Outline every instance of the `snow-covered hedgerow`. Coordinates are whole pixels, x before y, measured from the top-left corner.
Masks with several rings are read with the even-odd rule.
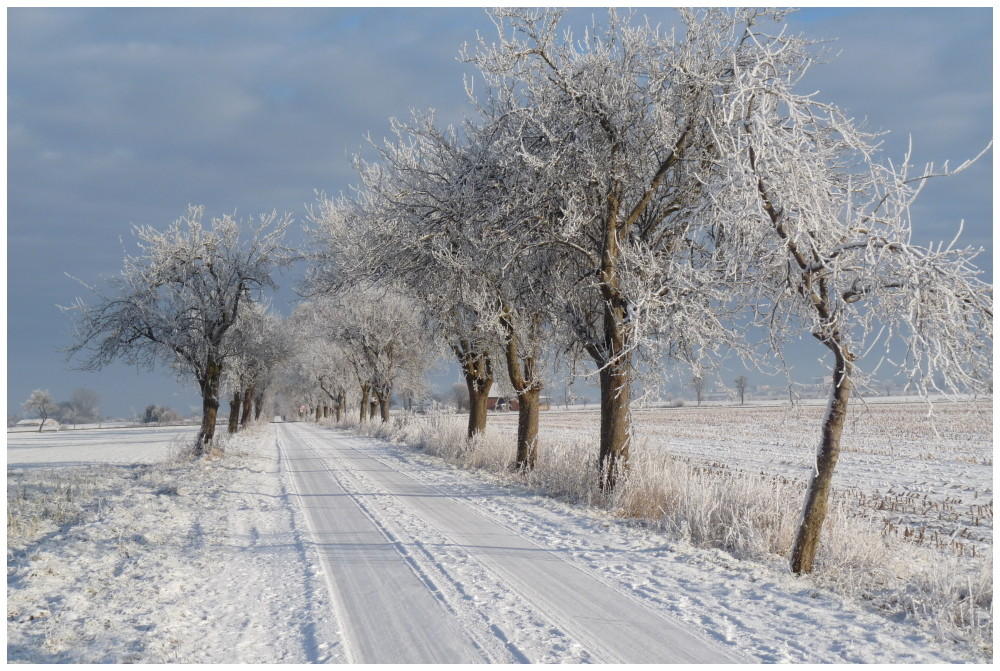
[[[787,558],[801,514],[800,504],[806,488],[802,480],[712,466],[637,444],[625,484],[609,498],[599,493],[594,447],[577,438],[544,441],[535,470],[524,475],[513,471],[514,443],[510,435],[491,430],[469,441],[461,417],[432,415],[396,415],[391,423],[349,421],[352,429],[365,434],[417,448],[462,468],[483,471],[502,481],[568,501],[591,504],[640,523],[654,525],[696,546],[724,549],[740,559],[764,562],[779,571],[787,571]],[[882,526],[871,516],[850,509],[846,500],[836,497],[823,536],[821,559],[814,574],[801,579],[861,601],[897,620],[911,618],[940,637],[971,644],[988,655],[992,654],[992,554],[961,557],[884,532]]]

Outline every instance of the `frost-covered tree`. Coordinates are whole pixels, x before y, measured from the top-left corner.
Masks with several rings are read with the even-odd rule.
[[[229,433],[235,433],[238,428],[249,424],[255,403],[259,407],[267,387],[271,380],[274,368],[289,355],[290,347],[286,331],[280,317],[269,311],[266,305],[254,303],[245,304],[236,323],[226,336],[234,342],[234,353],[226,367],[224,386],[231,397],[230,404]]]
[[[365,268],[382,268],[381,275],[405,283],[427,306],[441,335],[450,345],[465,377],[470,401],[469,437],[483,431],[486,419],[486,404],[493,384],[504,370],[520,403],[515,467],[529,470],[536,459],[539,401],[543,386],[543,343],[554,344],[553,312],[548,308],[558,285],[559,250],[539,244],[531,232],[557,210],[545,194],[533,194],[533,171],[516,156],[523,140],[523,128],[500,110],[497,99],[479,124],[467,120],[461,128],[437,129],[432,115],[415,115],[410,124],[394,123],[396,139],[379,148],[380,164],[358,163],[363,185],[366,211],[374,214]]]
[[[292,260],[282,238],[293,219],[272,213],[242,222],[232,214],[212,219],[208,225],[203,224],[204,207],[194,206],[162,232],[149,226],[134,226],[140,253],[126,256],[122,272],[111,280],[108,291],[91,288],[97,301],[91,306],[79,298],[72,309],[75,313],[76,342],[69,350],[71,355],[87,352],[82,364],[83,369],[100,369],[116,359],[150,367],[161,361],[173,366],[182,376],[194,376],[202,396],[203,414],[195,452],[203,455],[214,436],[224,366],[240,345],[226,338],[246,304],[259,298],[265,290],[276,288],[273,277],[276,269]]]
[[[327,316],[324,321],[333,332],[336,340],[358,364],[358,370],[367,371],[371,394],[379,410],[381,420],[386,423],[390,417],[390,403],[395,385],[403,378],[422,377],[436,353],[419,307],[402,292],[387,288],[366,287],[345,295],[333,296],[322,304]]]
[[[373,418],[377,409],[383,422],[389,420],[392,395],[400,384],[404,390],[412,392],[418,389],[429,365],[436,355],[435,346],[418,305],[401,292],[368,286],[321,296],[300,305],[289,320],[296,333],[299,358],[308,358],[312,363],[305,366],[306,374],[332,403],[339,416],[346,403],[347,380],[353,378],[360,393],[359,408],[361,421]]]
[[[421,331],[432,331],[454,354],[466,381],[471,401],[468,433],[470,437],[485,430],[487,398],[494,381],[494,364],[490,349],[494,341],[481,299],[482,273],[465,272],[453,260],[467,257],[458,250],[472,242],[465,229],[468,219],[451,192],[457,180],[453,177],[462,157],[452,154],[453,146],[432,135],[419,136],[429,141],[421,148],[400,144],[386,146],[384,164],[359,165],[364,187],[355,201],[322,197],[312,213],[313,265],[309,282],[310,291],[345,295],[364,285],[405,287],[405,292],[419,302],[427,319]],[[444,229],[442,234],[429,236],[424,226],[433,221]],[[431,165],[441,166],[445,172],[435,172]],[[428,150],[438,154],[433,160],[426,155]]]
[[[75,415],[76,420],[80,422],[100,422],[100,409],[101,399],[99,394],[93,390],[86,387],[79,387],[71,394],[70,403]]]
[[[700,374],[695,374],[690,381],[691,386],[695,393],[697,406],[700,406],[703,399],[704,392],[706,383],[706,379]]]
[[[532,194],[543,194],[556,208],[541,211],[544,226],[519,226],[512,232],[561,249],[567,284],[559,315],[597,367],[601,391],[600,465],[602,489],[610,489],[628,461],[631,431],[629,408],[636,371],[645,365],[660,371],[663,356],[696,361],[706,352],[732,341],[718,314],[729,298],[719,275],[724,273],[696,214],[709,194],[707,177],[717,157],[710,119],[732,61],[753,61],[755,45],[741,40],[739,27],[757,19],[756,12],[681,12],[686,26],[681,38],[635,22],[612,11],[605,26],[596,24],[580,37],[563,28],[561,10],[504,9],[492,13],[499,33],[496,44],[483,39],[469,59],[478,66],[493,97],[502,101],[506,90],[515,101],[504,116],[517,119],[524,134],[515,155],[532,173]]]
[[[808,332],[828,353],[832,376],[830,395],[802,520],[793,548],[792,567],[797,574],[812,571],[826,512],[852,390],[881,366],[897,366],[918,389],[989,390],[992,374],[992,289],[972,263],[979,250],[958,246],[956,241],[928,246],[916,244],[909,209],[933,168],[914,174],[908,155],[899,165],[878,159],[877,140],[835,107],[794,91],[797,80],[815,59],[808,41],[785,34],[773,37],[750,27],[743,39],[756,45],[761,55],[752,62],[732,61],[727,96],[721,99],[716,142],[720,157],[714,178],[719,190],[711,203],[718,237],[726,239],[726,256],[745,273],[744,293],[751,296],[776,348]]]
[[[47,390],[36,389],[30,394],[28,399],[22,405],[23,411],[27,414],[34,414],[40,419],[39,432],[41,432],[44,427],[46,420],[57,411],[58,406],[51,395]]]
[[[734,379],[734,383],[736,391],[739,396],[741,405],[743,405],[745,401],[745,395],[748,385],[748,379],[746,375],[741,375]]]
[[[326,321],[330,315],[322,308],[323,297],[314,300],[301,303],[293,312],[288,321],[288,326],[293,343],[292,361],[298,378],[304,381],[299,386],[316,388],[333,407],[336,421],[340,422],[348,405],[348,394],[359,386],[358,370],[345,349],[336,339],[336,330]],[[362,420],[367,418],[369,400],[366,394],[362,403]],[[368,373],[362,373],[362,379],[368,381]]]

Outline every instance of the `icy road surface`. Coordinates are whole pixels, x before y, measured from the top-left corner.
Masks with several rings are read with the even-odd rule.
[[[612,663],[728,663],[744,661],[700,633],[659,613],[568,559],[565,551],[541,545],[510,528],[476,503],[476,497],[450,495],[423,479],[419,470],[397,468],[392,462],[357,448],[371,442],[301,423],[278,426],[278,443],[283,467],[291,475],[335,601],[350,663],[421,663],[532,662],[530,655],[520,649],[514,635],[527,629],[544,632],[558,640],[581,661]],[[502,629],[513,620],[523,623],[507,633]]]

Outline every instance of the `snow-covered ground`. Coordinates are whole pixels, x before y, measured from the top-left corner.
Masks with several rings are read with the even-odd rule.
[[[993,409],[990,401],[936,402],[931,406],[912,397],[883,397],[852,403],[842,442],[842,451],[833,484],[840,496],[849,499],[859,515],[876,518],[889,532],[927,546],[948,547],[956,554],[987,553],[993,548]],[[706,404],[702,407],[660,408],[634,411],[638,451],[661,450],[711,468],[723,468],[806,480],[813,467],[824,406],[819,400],[800,404],[758,403],[740,407]],[[556,409],[543,413],[540,422],[541,440],[592,440],[599,428],[599,415],[593,408],[588,412]],[[490,428],[513,435],[516,431],[517,413],[494,413],[490,418]]]
[[[224,459],[193,462],[175,459],[179,443],[194,433],[148,429],[49,433],[30,439],[8,435],[8,662],[171,662],[198,663],[349,662],[358,614],[344,611],[345,599],[321,555],[336,549],[336,538],[317,539],[292,473],[279,448],[280,431],[302,431],[323,469],[341,469],[340,483],[390,535],[391,557],[419,575],[456,628],[475,632],[483,650],[499,650],[494,661],[577,662],[605,660],[576,627],[561,626],[558,611],[511,585],[501,571],[448,539],[408,497],[391,493],[368,473],[348,469],[336,459],[346,448],[355,464],[369,463],[465,507],[513,535],[558,556],[583,575],[637,602],[650,612],[750,662],[935,662],[990,661],[968,646],[937,640],[903,617],[892,620],[790,575],[783,563],[740,562],[722,551],[698,549],[659,533],[584,506],[569,505],[461,471],[417,450],[355,436],[343,447],[344,432],[300,426],[260,425],[231,439]]]

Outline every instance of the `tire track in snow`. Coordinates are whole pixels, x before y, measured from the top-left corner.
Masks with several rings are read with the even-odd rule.
[[[348,466],[394,496],[410,513],[429,523],[455,546],[460,547],[543,614],[545,619],[577,641],[599,661],[628,663],[737,662],[742,660],[709,641],[651,610],[634,597],[611,586],[593,574],[566,560],[558,553],[529,540],[470,503],[422,483],[407,473],[355,446],[365,443],[364,439],[350,439],[309,427],[308,432],[325,442],[327,451],[334,449],[338,464]]]
[[[398,498],[358,470],[326,465],[346,491],[367,492],[364,496],[353,496],[357,503],[395,546],[397,550],[452,614],[461,621],[464,629],[486,650],[493,661],[528,663],[534,662],[590,661],[589,656],[527,603],[522,595],[512,590],[492,572],[485,569],[459,545],[450,540],[399,502]],[[544,636],[546,650],[551,652],[542,659],[533,660],[530,655],[520,648],[515,634],[531,630],[533,639]],[[304,441],[315,455],[319,456],[319,450],[312,446],[312,440],[323,441],[329,436],[311,434]],[[498,610],[507,620],[498,622]],[[363,501],[371,498],[371,505]],[[445,561],[442,554],[449,555]]]
[[[477,663],[494,661],[483,647],[459,626],[459,621],[450,614],[436,586],[412,559],[400,553],[401,545],[376,522],[356,494],[349,493],[332,470],[317,457],[300,432],[282,426],[280,444],[283,462],[289,471],[295,492],[300,501],[322,562],[333,599],[339,606],[338,618],[345,630],[344,642],[348,659],[355,663]]]

